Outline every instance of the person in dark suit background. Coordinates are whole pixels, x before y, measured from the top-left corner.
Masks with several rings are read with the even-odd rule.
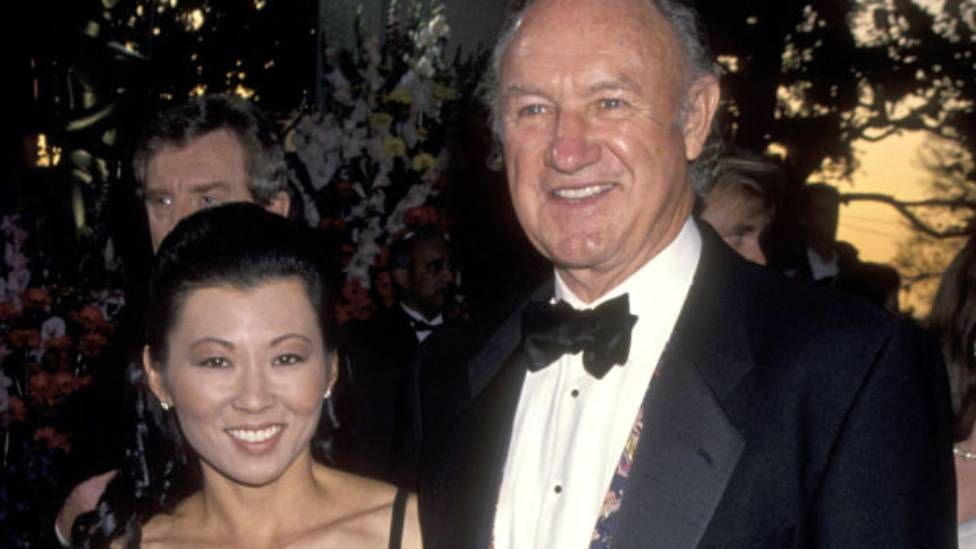
[[[823,288],[803,286],[741,259],[709,228],[690,219],[696,192],[703,193],[712,151],[707,139],[720,95],[717,74],[690,7],[678,0],[535,0],[514,16],[494,50],[490,101],[515,211],[531,243],[554,264],[554,278],[527,298],[517,299],[495,312],[435,334],[420,353],[420,506],[426,548],[782,547],[951,547],[955,541],[949,393],[937,354],[912,326]]]
[[[351,322],[343,328],[343,349],[348,365],[336,388],[336,412],[342,424],[336,443],[335,459],[338,467],[413,489],[414,477],[411,466],[403,463],[409,459],[409,428],[414,412],[411,406],[411,382],[415,378],[413,363],[418,347],[436,330],[444,325],[444,307],[454,283],[454,272],[451,266],[451,254],[447,239],[442,233],[427,229],[409,233],[391,247],[391,276],[395,289],[395,302],[389,307],[378,310],[370,320]]]
[[[256,202],[275,214],[286,216],[291,206],[284,155],[274,126],[254,104],[234,96],[214,94],[202,96],[161,110],[149,121],[134,153],[133,170],[145,215],[148,237],[154,253],[164,238],[180,220],[199,210],[229,202]],[[81,425],[69,475],[74,485],[58,512],[54,528],[63,545],[67,545],[71,526],[78,515],[93,508],[122,461],[125,449],[121,447],[132,420],[125,397],[124,367],[136,354],[132,346],[140,339],[145,283],[136,284],[133,280],[112,346],[100,360],[92,386],[82,395],[85,414],[79,421]]]

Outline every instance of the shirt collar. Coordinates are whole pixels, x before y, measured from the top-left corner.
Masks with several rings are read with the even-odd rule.
[[[621,283],[591,303],[586,303],[575,295],[556,271],[554,297],[555,301],[564,300],[574,308],[579,309],[593,308],[608,300],[627,293],[631,311],[647,310],[663,298],[668,298],[675,288],[687,288],[693,275],[701,253],[701,235],[693,219],[689,216],[677,236],[661,251]]]
[[[420,321],[432,326],[437,326],[443,324],[443,315],[440,313],[436,315],[433,319],[428,319],[423,316],[423,314],[401,302],[399,304],[405,314],[406,314],[413,319]]]

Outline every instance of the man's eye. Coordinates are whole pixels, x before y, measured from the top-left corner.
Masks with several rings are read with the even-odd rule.
[[[173,201],[171,196],[166,195],[160,196],[151,196],[147,197],[146,201],[152,206],[157,207],[166,207],[171,205]]]
[[[604,98],[599,100],[599,106],[603,109],[617,109],[622,107],[626,104],[622,99],[616,98]]]
[[[518,114],[520,116],[534,116],[542,114],[546,112],[546,107],[541,104],[532,104],[523,107],[519,109]]]
[[[201,198],[202,205],[205,207],[210,207],[215,206],[221,203],[221,201],[219,197],[215,195],[203,195]]]
[[[230,366],[230,361],[224,357],[215,356],[205,358],[197,362],[198,365],[203,367],[210,368],[224,368]]]
[[[276,356],[273,360],[272,365],[281,366],[293,365],[303,363],[306,358],[298,354],[290,353],[280,355]]]

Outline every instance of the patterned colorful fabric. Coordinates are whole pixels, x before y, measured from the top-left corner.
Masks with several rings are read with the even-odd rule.
[[[642,404],[638,412],[630,434],[625,444],[621,457],[607,493],[604,500],[600,515],[595,526],[591,542],[590,549],[609,549],[612,545],[612,539],[613,533],[616,529],[616,513],[619,509],[628,479],[631,466],[635,457],[639,441],[643,428],[643,421],[644,413]]]

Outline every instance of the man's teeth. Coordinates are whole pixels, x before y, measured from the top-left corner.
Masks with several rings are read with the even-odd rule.
[[[557,197],[567,199],[581,199],[593,196],[607,191],[611,189],[612,185],[606,184],[608,185],[595,185],[579,188],[568,188],[555,190],[554,193]]]
[[[277,434],[283,427],[279,425],[275,425],[267,428],[258,430],[236,429],[228,429],[227,432],[233,437],[249,443],[259,443],[268,440]]]

